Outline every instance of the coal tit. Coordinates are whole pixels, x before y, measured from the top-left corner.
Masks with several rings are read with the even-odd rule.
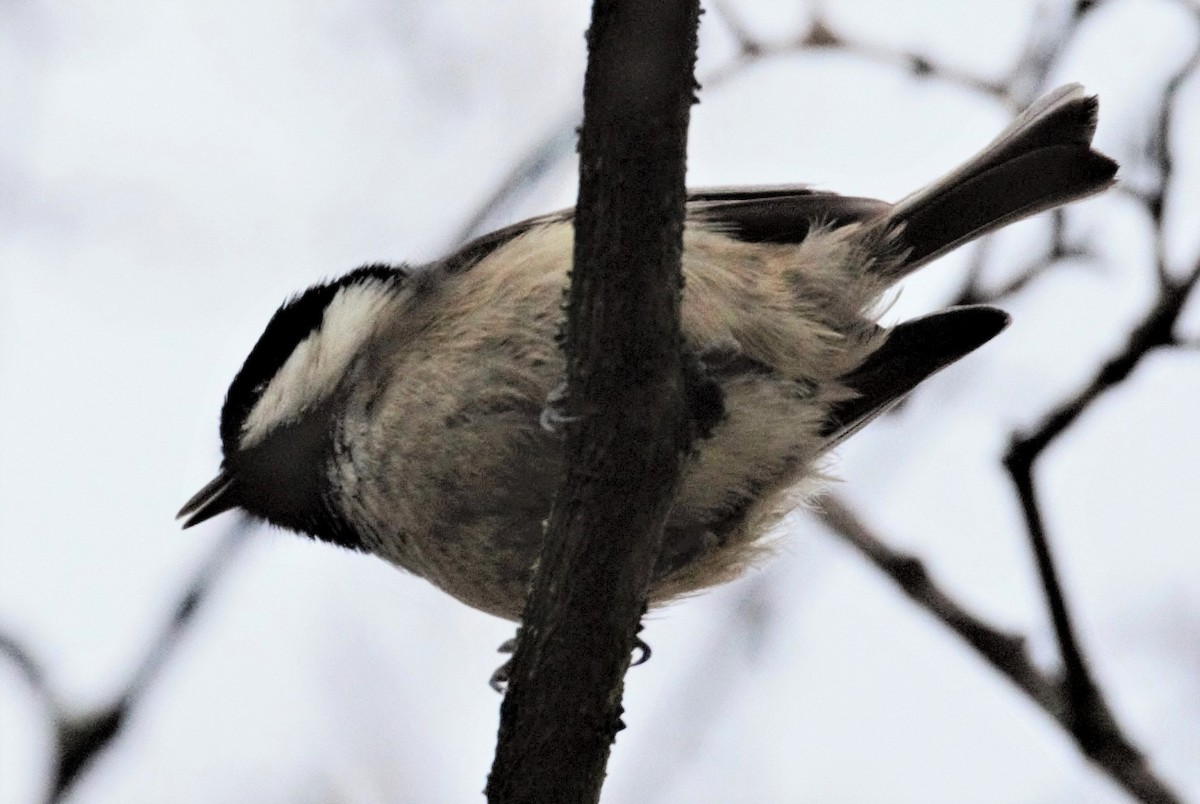
[[[312,288],[286,302],[274,315],[229,388],[219,424],[224,457],[220,473],[182,508],[186,528],[236,506],[261,519],[333,544],[369,552],[426,579],[470,606],[507,618],[519,618],[563,460],[561,434],[541,424],[548,396],[560,382],[565,361],[555,340],[574,246],[571,209],[529,220],[483,236],[444,259],[422,267],[371,265]],[[822,456],[933,374],[988,341],[1007,324],[1007,315],[988,306],[949,309],[887,329],[876,324],[881,298],[898,280],[953,248],[1022,218],[1100,192],[1112,184],[1117,164],[1091,148],[1098,102],[1070,84],[1038,100],[978,155],[937,182],[894,204],[792,186],[704,190],[690,193],[684,234],[682,324],[688,357],[719,391],[722,414],[691,456],[665,532],[649,595],[652,605],[731,579],[763,553],[763,533],[789,505],[788,492],[815,475]]]

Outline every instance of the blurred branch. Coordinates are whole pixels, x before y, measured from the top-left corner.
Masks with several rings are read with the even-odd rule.
[[[1069,608],[1053,558],[1033,474],[1036,462],[1062,434],[1072,427],[1099,397],[1125,381],[1148,354],[1161,347],[1178,345],[1173,329],[1200,276],[1200,261],[1180,279],[1173,279],[1166,257],[1164,225],[1165,205],[1174,171],[1169,141],[1171,124],[1180,86],[1200,66],[1200,41],[1190,57],[1166,84],[1150,150],[1157,167],[1158,182],[1151,191],[1138,194],[1154,227],[1155,269],[1158,285],[1156,299],[1130,333],[1122,349],[1105,361],[1084,388],[1049,412],[1031,432],[1013,436],[1003,462],[1017,493],[1064,667],[1065,703],[1063,722],[1087,755],[1094,759],[1117,756],[1138,764],[1140,756],[1125,756],[1125,746],[1113,714],[1094,679],[1075,632]]]
[[[58,735],[58,761],[50,798],[51,802],[61,801],[79,774],[96,755],[111,743],[164,666],[203,602],[211,593],[217,581],[222,577],[248,535],[250,525],[243,519],[217,545],[197,570],[166,624],[152,643],[122,693],[106,707],[98,711],[56,723]]]
[[[892,548],[870,530],[845,501],[835,494],[826,494],[821,498],[817,512],[821,521],[860,552],[872,564],[891,578],[914,602],[934,615],[970,645],[986,660],[1027,694],[1046,711],[1057,718],[1062,708],[1059,704],[1060,694],[1053,680],[1041,673],[1028,655],[1025,638],[998,630],[967,610],[937,585],[920,559]]]
[[[556,163],[573,151],[576,143],[576,129],[582,112],[573,111],[553,127],[550,133],[534,144],[505,175],[496,188],[477,208],[453,236],[449,251],[455,250],[474,237],[487,231],[494,219],[513,198],[527,191],[553,168]]]
[[[132,712],[168,661],[174,648],[194,618],[197,611],[229,566],[250,530],[244,521],[236,526],[214,549],[197,570],[166,624],[148,648],[142,660],[117,698],[102,708],[81,714],[69,713],[52,689],[42,666],[13,638],[0,633],[0,653],[14,662],[35,694],[44,704],[53,729],[56,758],[47,800],[52,803],[64,800],[72,785],[90,762],[116,738]]]
[[[13,663],[26,682],[41,699],[51,701],[46,675],[41,666],[23,646],[13,637],[0,631],[0,654]]]
[[[1036,10],[1023,46],[1007,76],[1002,83],[1012,103],[1010,110],[1017,113],[1046,91],[1048,77],[1059,56],[1069,44],[1088,15],[1104,4],[1104,0],[1078,0],[1067,5],[1057,0],[1044,0]]]
[[[990,236],[984,238],[975,246],[966,274],[964,285],[957,295],[948,302],[948,306],[983,304],[992,304],[1017,294],[1053,267],[1068,259],[1094,259],[1097,255],[1086,246],[1069,241],[1066,234],[1066,210],[1060,207],[1046,213],[1052,224],[1050,239],[1043,254],[1006,282],[996,288],[987,288],[983,278],[987,264],[992,256],[995,239]]]
[[[918,78],[939,81],[984,94],[997,100],[1014,114],[1026,105],[1026,95],[1035,95],[1044,82],[1048,66],[1040,70],[1017,71],[1006,81],[994,81],[916,51],[894,48],[884,43],[858,39],[836,29],[820,14],[818,3],[810,3],[810,20],[804,28],[779,40],[765,41],[754,36],[742,22],[728,0],[711,0],[705,4],[708,11],[725,25],[739,44],[739,50],[730,60],[702,77],[700,83],[707,91],[712,91],[764,59],[830,51],[837,51],[886,66],[897,67]],[[456,248],[501,222],[495,218],[525,193],[561,159],[571,154],[580,112],[574,111],[565,116],[548,134],[531,145],[482,203],[478,205],[455,234],[451,245]],[[1062,28],[1048,27],[1040,17],[1030,29],[1040,33],[1040,48],[1028,51],[1038,54],[1053,41],[1061,43],[1072,34],[1090,7],[1072,15]],[[1012,88],[1023,79],[1027,84],[1036,82],[1036,88],[1020,95]]]
[[[1123,349],[1104,363],[1085,388],[1050,412],[1033,432],[1014,437],[1003,460],[1018,495],[1063,662],[1067,695],[1063,722],[1087,754],[1094,759],[1111,753],[1117,725],[1103,695],[1093,679],[1075,633],[1065,595],[1052,557],[1033,474],[1035,462],[1103,394],[1126,380],[1144,358],[1158,347],[1175,345],[1174,326],[1190,293],[1200,278],[1200,261],[1183,280],[1173,281],[1163,275],[1156,302],[1130,334]]]
[[[838,51],[888,67],[895,67],[919,78],[933,78],[993,97],[1016,110],[1016,103],[1003,84],[972,73],[918,51],[892,47],[884,43],[855,38],[836,29],[820,11],[817,4],[811,4],[810,22],[804,29],[790,37],[774,41],[765,41],[752,35],[729,3],[722,0],[715,0],[709,4],[712,12],[721,20],[739,44],[739,53],[729,62],[710,74],[704,82],[705,86],[713,87],[731,78],[748,66],[766,58],[793,55],[806,51]]]
[[[920,52],[856,38],[836,29],[821,12],[819,2],[809,2],[810,16],[806,26],[791,35],[770,42],[757,37],[745,25],[729,0],[710,0],[704,5],[727,29],[738,43],[738,52],[726,63],[717,67],[701,79],[702,86],[711,92],[764,59],[834,50],[885,66],[900,68],[915,77],[954,85],[995,99],[1014,115],[1043,91],[1055,57],[1068,44],[1087,15],[1102,4],[1102,0],[1076,2],[1062,19],[1054,20],[1057,3],[1045,2],[1032,19],[1025,45],[1007,77],[1001,80],[986,78]],[[570,112],[545,136],[530,146],[482,203],[477,206],[453,236],[451,244],[454,249],[498,224],[502,212],[536,184],[559,160],[571,154],[581,113]]]
[[[1152,771],[1142,754],[1124,735],[1107,707],[1094,713],[1094,729],[1086,733],[1078,732],[1069,701],[1073,693],[1070,676],[1049,675],[1037,668],[1028,653],[1024,638],[995,628],[968,610],[937,585],[920,559],[893,549],[871,531],[838,496],[826,495],[820,502],[819,515],[822,521],[895,582],[911,600],[945,624],[968,644],[989,664],[1012,682],[1074,737],[1084,754],[1115,781],[1141,801],[1168,803],[1182,801]]]
[[[1155,232],[1154,245],[1155,266],[1160,286],[1172,285],[1166,253],[1165,214],[1167,199],[1171,191],[1175,174],[1175,163],[1170,141],[1172,124],[1174,120],[1178,101],[1178,95],[1185,81],[1195,74],[1200,63],[1200,7],[1194,11],[1198,38],[1189,57],[1166,83],[1160,103],[1155,127],[1151,133],[1148,156],[1156,167],[1157,180],[1150,190],[1140,191],[1130,188],[1127,193],[1140,202],[1151,220]]]

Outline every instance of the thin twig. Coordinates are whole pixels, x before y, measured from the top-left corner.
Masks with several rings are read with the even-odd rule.
[[[1059,719],[1089,757],[1104,765],[1111,774],[1122,773],[1125,763],[1143,764],[1140,757],[1126,751],[1127,743],[1099,687],[1094,680],[1074,630],[1068,606],[1049,545],[1033,475],[1035,461],[1104,393],[1125,380],[1146,356],[1159,347],[1175,345],[1174,326],[1185,303],[1200,276],[1200,262],[1182,281],[1162,284],[1158,300],[1128,338],[1122,351],[1108,359],[1085,388],[1051,412],[1034,432],[1013,439],[1003,460],[1019,499],[1064,666],[1065,707]],[[1168,800],[1142,797],[1144,801]]]
[[[53,729],[56,757],[47,799],[51,803],[64,800],[72,785],[93,759],[114,740],[140,701],[169,659],[177,642],[181,639],[199,607],[228,568],[248,533],[248,526],[243,522],[233,529],[213,550],[197,570],[169,620],[148,648],[141,662],[120,694],[109,705],[81,714],[69,713],[51,687],[42,665],[11,636],[0,634],[0,653],[12,660],[45,708]]]
[[[922,562],[917,557],[894,550],[868,528],[840,498],[828,494],[820,503],[819,516],[834,533],[844,539],[899,586],[918,606],[929,612],[957,634],[989,664],[1007,678],[1073,735],[1083,752],[1100,769],[1141,801],[1168,804],[1182,801],[1150,768],[1141,752],[1125,737],[1107,708],[1102,711],[1107,716],[1106,727],[1099,735],[1104,739],[1085,742],[1074,729],[1066,699],[1070,695],[1067,678],[1043,673],[1029,656],[1024,637],[999,630],[968,610],[937,585]]]
[[[46,673],[39,662],[34,658],[30,652],[17,641],[15,637],[5,633],[0,633],[0,653],[15,665],[22,677],[38,696],[47,701],[51,700]]]
[[[739,50],[730,60],[701,78],[700,83],[708,91],[714,90],[749,67],[765,59],[790,56],[806,52],[837,50],[887,66],[901,67],[916,77],[940,81],[983,93],[998,100],[1014,113],[1021,106],[1003,85],[918,52],[890,47],[884,44],[854,38],[835,30],[816,12],[807,27],[798,33],[775,42],[766,42],[754,38],[727,4],[721,3],[712,7],[739,42]],[[572,152],[580,116],[577,110],[564,116],[550,132],[529,147],[495,188],[456,231],[451,243],[456,247],[481,234],[498,213],[510,206],[552,168],[555,163]]]
[[[1007,77],[1000,83],[1007,88],[1015,112],[1027,106],[1045,91],[1049,76],[1060,55],[1067,47],[1088,15],[1103,4],[1102,0],[1079,0],[1063,13],[1061,3],[1046,0],[1036,10],[1028,31],[1024,45]]]
[[[1066,209],[1059,207],[1047,213],[1052,225],[1050,240],[1043,254],[1000,286],[993,288],[984,287],[983,277],[987,262],[991,259],[995,241],[993,236],[985,237],[976,247],[968,267],[965,281],[961,290],[948,304],[952,306],[995,303],[1011,297],[1020,292],[1049,270],[1067,259],[1087,259],[1097,257],[1086,245],[1080,245],[1068,240],[1066,234]]]
[[[1169,140],[1172,111],[1182,81],[1200,65],[1200,44],[1166,85],[1151,152],[1159,167],[1156,189],[1141,196],[1155,229],[1155,262],[1158,285],[1158,297],[1128,337],[1123,348],[1104,363],[1085,387],[1051,411],[1032,432],[1014,436],[1003,460],[1019,500],[1062,659],[1069,693],[1067,716],[1071,731],[1088,751],[1104,743],[1113,725],[1110,711],[1090,671],[1086,657],[1076,636],[1069,608],[1049,544],[1033,474],[1036,461],[1101,395],[1124,381],[1153,349],[1175,345],[1174,327],[1200,272],[1200,263],[1183,280],[1173,280],[1166,262],[1164,240],[1164,204],[1173,174]]]
[[[456,249],[471,239],[487,231],[495,216],[516,196],[527,191],[562,159],[573,151],[576,143],[576,128],[580,122],[581,111],[575,110],[554,125],[548,134],[534,144],[507,173],[490,195],[481,203],[451,239],[451,250]]]
[[[829,494],[822,497],[817,512],[823,522],[863,554],[870,562],[887,575],[916,603],[929,611],[969,644],[991,664],[1049,712],[1057,717],[1061,709],[1056,688],[1037,668],[1028,655],[1023,637],[994,628],[970,612],[936,584],[920,559],[889,547],[871,531],[838,495]]]
[[[1185,80],[1194,74],[1200,63],[1200,36],[1190,56],[1170,78],[1165,87],[1156,126],[1151,138],[1151,157],[1159,167],[1157,187],[1142,198],[1144,204],[1154,226],[1155,236],[1155,265],[1160,285],[1170,284],[1169,269],[1166,256],[1165,215],[1166,200],[1171,190],[1175,173],[1175,164],[1170,142],[1172,124],[1174,120],[1178,94]]]

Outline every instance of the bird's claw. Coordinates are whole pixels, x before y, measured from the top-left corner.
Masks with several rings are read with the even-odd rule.
[[[539,424],[544,430],[557,435],[562,433],[566,425],[578,421],[581,416],[568,414],[564,405],[567,399],[567,387],[564,380],[547,394],[546,402],[539,417]]]
[[[631,667],[643,664],[650,659],[652,652],[650,646],[640,638],[635,637],[634,647],[634,651],[639,654],[631,662]]]
[[[498,693],[505,694],[513,670],[513,659],[509,658],[493,672],[489,680],[489,686]],[[630,667],[639,666],[649,660],[652,654],[650,646],[640,638],[635,637],[634,646],[635,657],[631,661]],[[498,649],[499,653],[510,654],[514,653],[517,645],[517,638],[513,637],[502,643]]]

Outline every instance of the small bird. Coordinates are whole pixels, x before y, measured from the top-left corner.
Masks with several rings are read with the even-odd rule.
[[[563,436],[543,413],[564,375],[564,359],[556,340],[573,248],[573,210],[564,210],[497,230],[426,266],[368,265],[292,297],[276,312],[228,389],[220,420],[222,470],[179,511],[187,528],[235,507],[263,520],[336,545],[369,552],[424,578],[469,606],[515,621],[520,617],[563,462]],[[1040,98],[971,161],[896,204],[790,186],[702,190],[689,193],[683,243],[682,331],[688,360],[720,401],[688,461],[652,576],[648,602],[654,605],[734,578],[764,553],[762,535],[786,510],[789,490],[816,476],[825,454],[936,372],[976,349],[1007,326],[1007,314],[986,306],[952,308],[886,329],[875,321],[884,295],[902,277],[960,245],[1028,216],[1102,191],[1113,184],[1117,163],[1091,148],[1099,103],[1072,84]]]

